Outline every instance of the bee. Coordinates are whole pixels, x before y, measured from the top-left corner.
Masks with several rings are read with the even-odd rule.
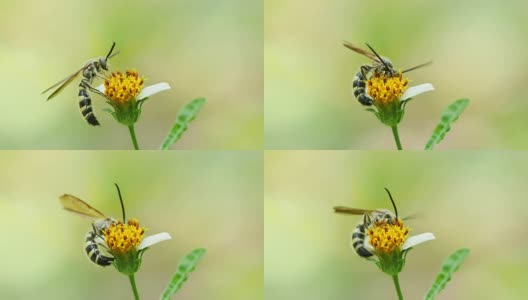
[[[95,78],[96,77],[103,78],[104,71],[108,71],[108,60],[120,53],[119,51],[112,54],[115,46],[115,41],[111,47],[106,57],[102,57],[91,59],[84,64],[85,65],[72,74],[43,91],[42,94],[43,94],[58,86],[48,97],[47,101],[56,96],[80,74],[82,74],[82,79],[79,85],[79,91],[78,96],[80,96],[79,107],[82,117],[91,125],[96,126],[100,124],[95,116],[92,105],[92,102],[88,90],[105,96],[101,92],[91,86]]]
[[[343,45],[347,48],[357,53],[367,57],[373,61],[372,65],[368,64],[361,65],[359,70],[355,75],[352,82],[353,91],[354,95],[361,104],[366,106],[370,106],[373,104],[373,100],[366,91],[366,82],[373,76],[378,76],[391,77],[398,76],[399,72],[394,68],[392,63],[388,58],[380,56],[367,42],[366,45],[370,50],[371,52],[362,49],[344,40]],[[432,62],[427,62],[403,71],[401,73],[405,73],[428,65]]]
[[[86,254],[91,261],[96,264],[103,267],[111,265],[114,261],[114,257],[109,252],[104,239],[104,231],[113,224],[117,224],[117,222],[114,218],[108,217],[82,200],[70,194],[65,194],[59,197],[60,202],[65,210],[69,211],[83,217],[90,219],[92,222],[92,229],[86,234],[85,238],[84,249]],[[119,188],[116,183],[123,213],[123,220],[125,220],[124,206]]]
[[[359,256],[367,258],[374,254],[365,246],[366,241],[365,238],[366,234],[373,224],[385,222],[384,223],[392,224],[398,220],[398,214],[396,206],[391,194],[387,188],[385,188],[393,205],[394,212],[386,209],[369,210],[367,209],[360,209],[338,206],[334,207],[334,212],[336,213],[356,215],[363,215],[362,221],[357,225],[352,233],[352,239],[351,244],[353,248]]]

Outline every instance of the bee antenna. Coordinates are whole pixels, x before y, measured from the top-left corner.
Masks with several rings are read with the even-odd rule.
[[[425,66],[432,64],[432,61],[431,61],[424,63],[408,69],[401,72],[403,73],[411,71]]]
[[[385,67],[388,70],[386,71],[392,72],[390,68],[389,68],[385,62],[377,52],[367,43],[365,43],[367,46],[376,56]]]
[[[105,59],[108,60],[114,49],[116,43],[114,41],[112,45],[112,46],[108,54]]]
[[[366,212],[363,216],[363,225],[369,225],[371,222],[370,218],[367,214]]]
[[[398,214],[396,206],[392,196],[390,192],[386,187],[385,189],[387,192],[389,196],[393,206],[396,217],[396,219],[398,218]]]
[[[117,183],[114,183],[117,189],[121,205],[123,218],[123,223],[126,223],[125,209],[122,197],[119,186],[118,187]]]

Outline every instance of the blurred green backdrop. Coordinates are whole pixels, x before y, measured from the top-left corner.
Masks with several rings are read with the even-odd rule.
[[[334,214],[332,207],[338,205],[369,209],[391,208],[390,201],[383,187],[389,188],[396,202],[400,216],[418,214],[418,218],[408,221],[412,230],[411,235],[432,231],[438,239],[418,246],[409,253],[406,266],[400,278],[405,299],[422,299],[436,276],[445,257],[460,248],[469,247],[472,253],[438,299],[525,299],[528,292],[525,271],[528,266],[528,242],[525,238],[528,226],[528,205],[526,199],[526,179],[528,175],[528,155],[520,152],[483,152],[435,153],[421,153],[317,151],[275,151],[265,154],[265,251],[265,299],[301,299],[306,300],[335,299],[395,299],[396,295],[391,278],[380,272],[374,264],[358,257],[349,245],[351,232],[361,218]]]
[[[87,125],[78,112],[78,80],[74,82],[56,98],[46,103],[46,96],[39,94],[45,89],[80,68],[88,59],[105,55],[114,40],[121,53],[110,61],[112,70],[135,68],[147,78],[147,85],[165,81],[173,88],[155,96],[145,104],[141,118],[136,128],[140,146],[146,149],[157,149],[172,125],[180,108],[191,99],[205,96],[207,103],[174,149],[262,149],[263,140],[263,1],[216,1],[210,0],[188,1],[100,1],[47,1],[23,0],[14,2],[1,1],[2,17],[0,21],[0,87],[2,91],[2,109],[0,115],[0,149],[132,149],[127,128],[117,124],[109,114],[101,110],[107,106],[100,96],[94,96],[95,113],[102,125],[99,129]]]
[[[157,299],[174,272],[180,259],[194,248],[204,247],[208,251],[188,280],[174,299],[263,299],[263,206],[262,201],[263,161],[261,152],[144,152],[140,154],[131,152],[41,152],[29,151],[7,152],[0,152],[0,223],[3,233],[0,254],[3,260],[0,275],[0,299],[132,299],[132,294],[127,277],[118,273],[113,267],[103,268],[92,264],[83,252],[84,236],[90,228],[89,222],[63,210],[57,197],[65,192],[76,195],[107,215],[117,217],[121,215],[118,197],[113,182],[119,183],[123,195],[128,217],[137,217],[142,225],[148,228],[147,235],[166,231],[172,235],[172,240],[155,245],[145,253],[142,266],[136,278],[142,299]]]
[[[441,112],[456,99],[468,97],[472,102],[438,149],[527,149],[528,145],[525,132],[517,129],[527,126],[528,103],[523,91],[528,67],[528,44],[526,32],[528,2],[515,0],[506,3],[495,1],[358,1],[339,0],[335,1],[269,0],[265,6],[265,148],[270,149],[395,149],[390,128],[381,125],[373,115],[366,112],[351,94],[351,80],[361,64],[368,63],[368,59],[356,54],[342,46],[342,39],[361,45],[368,41],[381,55],[389,57],[397,67],[404,69],[431,60],[433,65],[409,73],[412,84],[433,83],[437,91],[418,96],[408,107],[400,131],[404,148],[422,149],[440,118]]]

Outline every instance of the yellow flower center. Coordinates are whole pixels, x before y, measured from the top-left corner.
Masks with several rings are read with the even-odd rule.
[[[106,79],[104,83],[105,89],[105,95],[110,99],[121,104],[128,102],[132,98],[137,96],[141,90],[143,86],[144,82],[144,78],[138,76],[138,72],[134,70],[127,70],[125,75],[118,71],[113,73]]]
[[[380,74],[372,76],[367,82],[368,92],[369,96],[373,98],[378,104],[382,105],[386,105],[391,103],[396,100],[400,99],[406,89],[407,89],[409,81],[406,77],[404,79],[400,70],[399,75],[389,77]]]
[[[404,227],[402,222],[399,218],[391,223],[383,222],[377,222],[368,230],[368,234],[370,239],[370,243],[375,249],[379,253],[389,254],[393,252],[396,248],[401,248],[403,244],[406,240],[408,236],[410,230],[408,227]]]
[[[122,253],[120,254],[126,253],[140,244],[144,236],[145,228],[139,226],[139,221],[135,219],[131,219],[125,224],[119,220],[117,224],[113,224],[106,228],[104,232],[105,236],[105,242],[112,252]]]

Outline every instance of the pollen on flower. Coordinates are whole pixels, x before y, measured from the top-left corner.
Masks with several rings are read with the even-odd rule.
[[[131,98],[136,97],[142,89],[144,82],[144,78],[139,76],[138,72],[135,70],[127,70],[125,74],[121,73],[120,71],[114,72],[104,81],[105,95],[110,99],[121,104],[128,102]]]
[[[402,247],[408,236],[410,229],[403,226],[403,223],[399,218],[391,223],[385,222],[377,222],[368,230],[368,234],[370,239],[370,243],[378,253],[390,254],[396,249]]]
[[[371,77],[367,82],[367,91],[370,97],[374,99],[378,104],[382,105],[386,105],[401,98],[408,86],[409,80],[403,77],[401,70],[398,75],[390,77],[380,74]]]
[[[112,252],[125,253],[138,246],[141,242],[144,236],[145,228],[139,226],[138,220],[134,219],[129,219],[126,225],[121,221],[106,228],[104,232],[105,236],[105,242]]]

